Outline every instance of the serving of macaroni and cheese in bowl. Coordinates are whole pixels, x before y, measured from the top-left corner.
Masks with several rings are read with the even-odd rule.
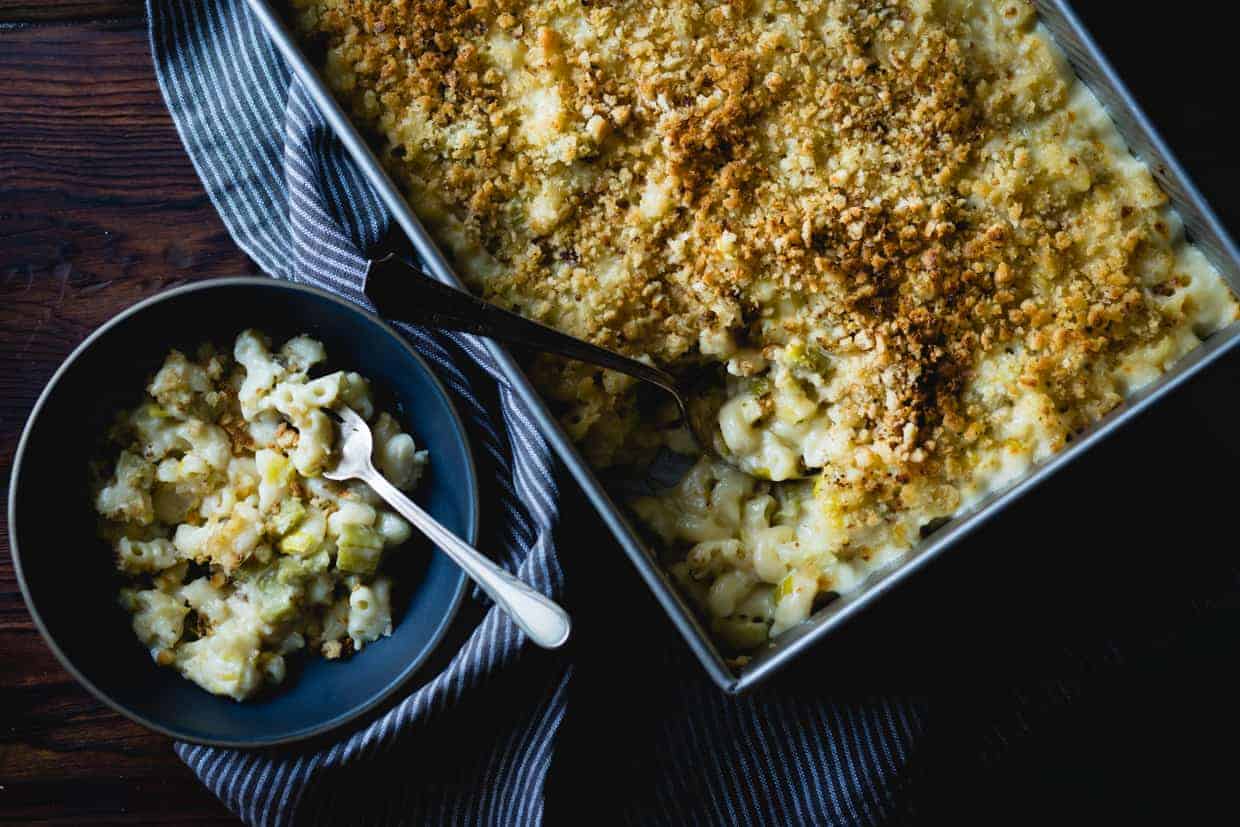
[[[270,339],[257,330],[244,330],[228,352],[202,343],[193,360],[173,349],[151,379],[141,404],[121,414],[109,432],[109,441],[120,453],[98,471],[94,499],[103,537],[113,544],[118,568],[129,580],[119,597],[133,616],[133,630],[158,663],[174,667],[207,691],[242,700],[285,679],[286,657],[306,648],[332,660],[391,634],[391,579],[378,571],[385,551],[409,541],[413,529],[362,482],[338,483],[321,476],[333,453],[334,426],[326,410],[343,403],[374,423],[376,465],[399,490],[412,491],[428,459],[388,412],[377,413],[368,381],[357,372],[335,371],[310,380],[309,372],[328,358],[322,343],[305,335],[291,338],[274,351]]]
[[[105,325],[76,350],[43,392],[19,448],[10,503],[15,562],[32,614],[62,662],[102,699],[147,725],[192,741],[252,746],[305,738],[363,714],[400,686],[430,655],[446,631],[464,595],[465,575],[361,483],[328,481],[336,434],[326,410],[344,404],[367,420],[375,437],[375,468],[460,538],[475,541],[478,517],[477,486],[467,437],[446,393],[424,362],[394,330],[345,300],[311,288],[265,279],[226,279],[191,285],[150,298]]]
[[[1022,478],[1238,317],[1240,306],[1214,265],[1191,243],[1147,167],[1132,155],[1094,94],[1079,81],[1025,0],[754,0],[747,2],[524,0],[466,3],[285,0],[288,20],[350,116],[370,137],[391,176],[468,287],[489,300],[578,337],[684,375],[723,366],[728,397],[719,414],[720,439],[740,469],[697,453],[670,405],[646,404],[630,379],[579,363],[535,359],[530,374],[590,463],[610,471],[669,449],[695,458],[690,472],[672,485],[627,501],[656,554],[736,663],[906,556],[927,532]]]

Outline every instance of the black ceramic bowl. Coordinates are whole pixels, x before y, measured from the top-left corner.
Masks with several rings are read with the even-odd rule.
[[[447,630],[465,591],[465,575],[444,556],[416,538],[386,560],[394,580],[393,633],[348,659],[329,661],[303,653],[293,657],[285,684],[243,704],[209,694],[171,669],[157,667],[131,630],[129,617],[116,603],[119,582],[107,544],[95,537],[96,521],[89,497],[87,463],[98,451],[101,436],[116,411],[135,404],[147,379],[171,347],[192,350],[201,340],[229,343],[241,330],[252,326],[280,339],[304,332],[324,342],[332,367],[349,367],[370,379],[377,397],[430,454],[429,467],[413,497],[445,526],[471,543],[476,541],[478,509],[475,469],[463,426],[443,388],[422,359],[385,322],[346,301],[314,288],[263,278],[232,278],[198,283],[161,293],[121,313],[87,338],[56,372],[37,402],[18,445],[12,472],[8,514],[14,567],[29,610],[46,641],[65,667],[101,700],[140,723],[178,738],[206,744],[251,747],[287,742],[322,733],[366,712],[400,687],[426,659]]]

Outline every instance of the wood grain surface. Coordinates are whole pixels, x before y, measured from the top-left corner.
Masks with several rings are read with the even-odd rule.
[[[167,114],[152,72],[140,2],[16,3],[0,0],[0,22],[21,19],[63,22],[0,26],[0,484],[7,490],[9,468],[19,431],[41,388],[67,353],[98,325],[130,303],[177,283],[204,277],[257,272],[255,267],[231,242],[204,193]],[[236,824],[236,820],[205,790],[172,752],[170,740],[132,723],[95,700],[62,669],[34,629],[18,591],[4,533],[0,538],[0,820],[34,823]]]
[[[0,24],[7,23],[18,24],[55,21],[95,21],[103,19],[138,18],[143,15],[144,5],[140,0],[0,0]]]
[[[0,487],[4,498],[17,436],[41,388],[70,350],[96,326],[136,300],[188,279],[256,272],[254,265],[232,244],[195,176],[163,105],[151,66],[140,0],[0,0]],[[15,581],[4,529],[0,524],[0,821],[35,823],[223,824],[236,822],[174,756],[169,739],[147,732],[95,700],[62,669],[33,628]],[[1113,4],[1080,0],[1080,12],[1230,226],[1240,226],[1240,165],[1233,141],[1236,125],[1231,105],[1230,33],[1226,25],[1204,30],[1194,14],[1163,16],[1156,26],[1134,14],[1113,14]],[[579,670],[583,697],[591,686],[620,682],[625,665],[602,659]],[[591,746],[601,731],[569,715],[567,734]],[[1175,465],[1177,477],[1209,476],[1211,457]],[[1234,358],[1198,382],[1238,384]],[[1218,438],[1240,451],[1229,423],[1202,413],[1199,421],[1229,432]],[[561,785],[586,783],[583,776],[561,771]],[[618,578],[628,570],[617,561]]]

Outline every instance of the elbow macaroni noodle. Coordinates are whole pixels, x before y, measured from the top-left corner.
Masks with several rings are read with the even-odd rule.
[[[1011,483],[1237,316],[1237,300],[1201,252],[1190,243],[1147,168],[1130,154],[1097,99],[1075,77],[1026,0],[761,0],[743,4],[681,0],[515,0],[498,4],[369,3],[364,0],[288,0],[296,27],[325,51],[324,77],[378,143],[387,165],[469,286],[489,300],[579,337],[677,371],[726,365],[729,397],[719,412],[720,437],[750,476],[704,458],[671,490],[632,503],[678,579],[732,650],[752,650],[906,552],[927,528]],[[530,373],[588,459],[599,466],[648,461],[661,448],[694,450],[671,411],[643,408],[631,380],[580,364],[536,360]],[[122,483],[113,493],[120,507],[142,510],[141,495]]]
[[[377,467],[398,489],[411,490],[428,460],[390,414],[376,416],[367,381],[355,373],[338,372],[311,379],[308,372],[327,358],[322,344],[303,335],[289,340],[274,354],[265,335],[249,329],[237,337],[231,357],[204,345],[194,361],[172,350],[147,387],[147,400],[121,415],[109,435],[120,451],[112,470],[97,483],[94,506],[102,518],[101,534],[113,544],[117,568],[128,580],[119,600],[133,616],[133,630],[159,664],[173,667],[210,692],[242,700],[285,679],[285,656],[306,647],[334,659],[391,633],[391,582],[379,572],[384,551],[408,541],[413,529],[361,482],[337,483],[320,476],[334,444],[333,426],[321,409],[344,402],[373,423]]]

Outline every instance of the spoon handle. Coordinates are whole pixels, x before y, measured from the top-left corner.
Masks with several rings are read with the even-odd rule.
[[[563,645],[569,637],[571,625],[568,615],[559,605],[502,569],[444,527],[378,473],[367,471],[361,478],[383,499],[430,539],[474,580],[505,611],[533,642],[544,648],[553,649]]]
[[[456,330],[491,338],[501,342],[559,355],[619,372],[663,388],[680,399],[675,379],[664,371],[568,335],[498,307],[467,292],[441,283],[425,275],[392,253],[370,263],[366,277],[364,291],[374,304],[381,316],[435,328]]]

